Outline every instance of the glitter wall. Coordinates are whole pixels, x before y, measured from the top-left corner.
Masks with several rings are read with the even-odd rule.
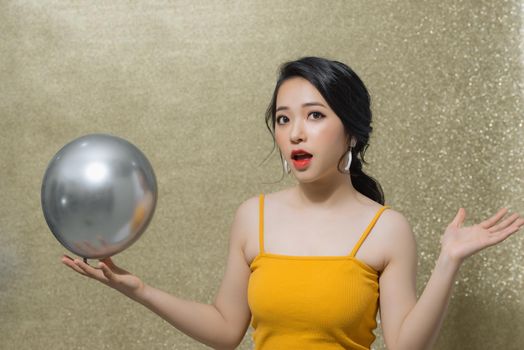
[[[86,133],[107,132],[126,138],[143,150],[153,164],[159,183],[159,201],[153,221],[141,239],[113,260],[150,284],[186,299],[211,304],[221,281],[227,257],[229,231],[237,206],[247,198],[293,186],[291,176],[278,183],[282,169],[276,152],[261,167],[257,164],[272,152],[272,140],[264,125],[264,112],[271,95],[279,63],[307,55],[323,56],[348,63],[367,84],[373,99],[374,129],[366,155],[367,171],[383,185],[387,203],[409,219],[417,240],[419,257],[418,296],[422,293],[439,252],[439,238],[460,207],[467,209],[466,225],[482,220],[503,206],[524,214],[523,191],[524,174],[522,16],[522,1],[266,1],[32,1],[0,1],[0,172],[0,345],[6,349],[203,349],[207,348],[134,302],[100,284],[73,273],[59,262],[65,252],[47,228],[40,206],[40,185],[47,163],[65,143]],[[524,343],[523,270],[523,238],[521,233],[468,259],[462,267],[454,287],[450,307],[435,349],[520,349]],[[372,349],[385,349],[380,326]],[[252,349],[250,328],[239,349]]]

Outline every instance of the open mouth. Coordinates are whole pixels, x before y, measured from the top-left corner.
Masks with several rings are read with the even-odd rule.
[[[296,169],[302,169],[307,168],[310,164],[313,156],[309,154],[297,154],[292,156],[293,164],[294,165]]]
[[[309,159],[313,157],[311,154],[307,153],[297,153],[295,154],[294,154],[290,157],[294,160],[300,160]]]
[[[313,156],[309,154],[298,154],[293,156],[292,155],[292,159],[298,161],[308,159],[308,160],[312,158]]]

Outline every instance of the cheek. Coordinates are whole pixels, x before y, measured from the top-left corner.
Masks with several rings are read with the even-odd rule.
[[[312,129],[310,135],[315,138],[315,143],[322,146],[332,150],[336,150],[344,147],[345,137],[343,130],[333,125],[324,126]]]
[[[275,131],[275,139],[277,144],[280,145],[282,144],[286,136],[284,133],[277,128]]]
[[[343,131],[338,128],[332,126],[325,128],[319,128],[315,135],[315,144],[319,151],[323,156],[323,160],[329,164],[336,163],[342,155],[346,150],[345,139],[345,135]]]

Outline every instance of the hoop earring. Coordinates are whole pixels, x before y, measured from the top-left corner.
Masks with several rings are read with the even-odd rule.
[[[349,170],[352,160],[352,148],[350,148],[348,155],[348,159],[346,167],[344,168],[347,173],[351,172]]]
[[[291,171],[291,169],[290,169],[288,164],[286,160],[284,158],[283,164],[284,170],[288,175]]]

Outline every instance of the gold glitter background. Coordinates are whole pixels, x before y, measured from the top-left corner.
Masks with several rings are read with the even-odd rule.
[[[482,220],[503,206],[524,214],[523,191],[524,174],[522,1],[411,1],[32,1],[0,1],[0,192],[0,341],[2,349],[207,349],[154,314],[109,288],[71,272],[59,260],[66,252],[47,228],[40,205],[40,186],[48,161],[67,142],[86,133],[107,132],[127,139],[139,147],[153,163],[159,184],[159,201],[153,221],[139,241],[113,259],[150,284],[186,299],[211,304],[220,284],[226,263],[229,231],[236,207],[249,197],[286,188],[296,183],[291,176],[278,183],[282,170],[277,152],[264,164],[257,166],[272,150],[273,143],[264,123],[264,111],[270,99],[279,63],[311,54],[346,62],[361,76],[372,94],[374,118],[366,171],[383,185],[387,203],[408,217],[416,236],[419,256],[418,295],[422,293],[439,252],[439,237],[461,206],[467,210],[466,225]],[[524,343],[523,272],[523,234],[518,234],[469,258],[461,268],[445,322],[435,349],[521,349]],[[373,349],[385,349],[379,325]],[[250,328],[239,349],[252,349]]]

